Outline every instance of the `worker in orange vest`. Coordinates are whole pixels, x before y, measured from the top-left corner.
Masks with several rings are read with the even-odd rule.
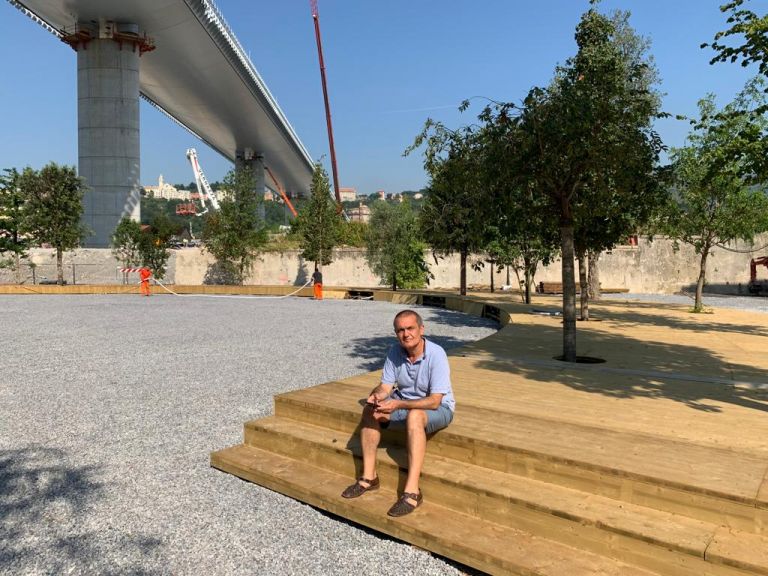
[[[149,281],[152,274],[150,269],[146,266],[139,269],[139,274],[141,282],[141,294],[145,296],[150,296],[150,288]]]
[[[312,276],[313,286],[314,299],[319,300],[323,300],[322,283],[323,282],[322,273],[318,269],[316,265]]]

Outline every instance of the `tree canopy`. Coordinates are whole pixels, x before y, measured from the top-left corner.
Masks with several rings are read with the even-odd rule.
[[[220,273],[211,276],[217,281],[232,282],[242,285],[256,258],[259,250],[267,242],[267,236],[265,225],[259,214],[259,207],[263,200],[263,191],[256,191],[256,182],[252,169],[244,168],[231,171],[225,176],[224,187],[232,193],[220,202],[220,210],[207,215],[202,236],[205,250],[216,258]]]
[[[373,204],[367,232],[367,247],[366,258],[373,272],[394,290],[401,288],[421,288],[427,283],[430,276],[429,268],[424,259],[425,244],[420,238],[417,217],[406,201],[399,203],[389,203],[380,201]]]
[[[301,257],[317,266],[323,266],[331,263],[333,250],[340,240],[342,222],[342,218],[334,200],[331,195],[328,176],[322,165],[318,161],[315,165],[310,191],[310,200],[302,209],[293,224],[294,229],[300,237]]]
[[[49,163],[37,172],[29,167],[24,169],[19,178],[19,186],[27,201],[24,228],[38,244],[49,244],[56,249],[57,263],[57,282],[63,285],[63,252],[77,247],[88,231],[81,223],[83,208],[83,198],[86,186],[82,179],[78,177],[74,167],[60,166],[55,163]]]

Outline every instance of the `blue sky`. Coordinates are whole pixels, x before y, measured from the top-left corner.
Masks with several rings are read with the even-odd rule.
[[[402,154],[429,116],[454,127],[474,121],[483,101],[461,115],[456,109],[463,99],[478,96],[507,101],[520,101],[531,87],[548,83],[556,65],[575,53],[574,31],[580,16],[588,7],[588,0],[387,0],[318,0],[341,185],[355,187],[361,193],[418,189],[427,184],[419,154],[403,159]],[[0,168],[44,165],[48,161],[77,165],[76,54],[5,1],[0,0],[0,43],[4,72],[0,88],[3,134],[0,144]],[[217,0],[217,4],[313,158],[322,158],[330,174],[328,145],[313,25],[308,0]],[[728,103],[756,70],[729,64],[708,65],[712,52],[698,48],[725,27],[725,17],[718,8],[722,0],[602,0],[601,11],[630,10],[634,30],[652,41],[651,51],[661,74],[665,110],[674,114],[696,114],[696,101],[709,92],[717,94],[719,106]],[[210,181],[219,180],[231,167],[228,162],[142,101],[141,183],[154,184],[161,172],[169,182],[193,181],[184,150],[197,147],[201,163]],[[667,146],[682,146],[689,126],[683,122],[665,119],[656,126]],[[748,0],[749,7],[762,15],[768,8],[768,0]]]

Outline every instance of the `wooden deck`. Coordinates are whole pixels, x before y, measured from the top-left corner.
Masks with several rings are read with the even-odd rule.
[[[360,473],[360,449],[356,432],[362,400],[381,376],[376,372],[276,396],[274,416],[245,423],[243,443],[211,454],[212,466],[488,573],[548,575],[768,575],[768,359],[765,354],[768,315],[718,310],[714,314],[692,315],[683,307],[607,302],[591,307],[595,322],[579,323],[579,354],[604,358],[604,364],[566,365],[553,359],[561,351],[561,318],[531,312],[558,308],[558,299],[539,298],[533,307],[516,303],[509,297],[455,297],[431,293],[426,299],[433,304],[498,318],[506,326],[489,338],[450,352],[457,411],[453,425],[430,438],[422,483],[425,505],[407,517],[392,520],[385,513],[404,483],[407,460],[400,435],[385,435],[379,454],[382,490],[351,501],[340,498],[341,491]],[[409,303],[424,300],[423,296],[377,292],[375,298]]]

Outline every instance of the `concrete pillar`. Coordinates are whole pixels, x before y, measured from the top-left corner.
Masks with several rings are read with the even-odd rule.
[[[266,190],[265,169],[264,157],[260,154],[255,154],[250,148],[236,151],[235,169],[238,170],[245,168],[250,168],[253,172],[256,192],[260,200],[259,213],[263,220],[265,216],[265,208],[263,204],[263,198]]]
[[[140,173],[139,72],[140,50],[134,45],[115,41],[112,30],[100,29],[97,37],[77,47],[78,79],[78,114],[79,172],[90,189],[85,195],[83,222],[92,232],[85,242],[86,247],[105,247],[109,245],[111,235],[121,219],[126,216],[140,220]],[[131,34],[139,34],[136,25],[119,24],[119,31]]]

